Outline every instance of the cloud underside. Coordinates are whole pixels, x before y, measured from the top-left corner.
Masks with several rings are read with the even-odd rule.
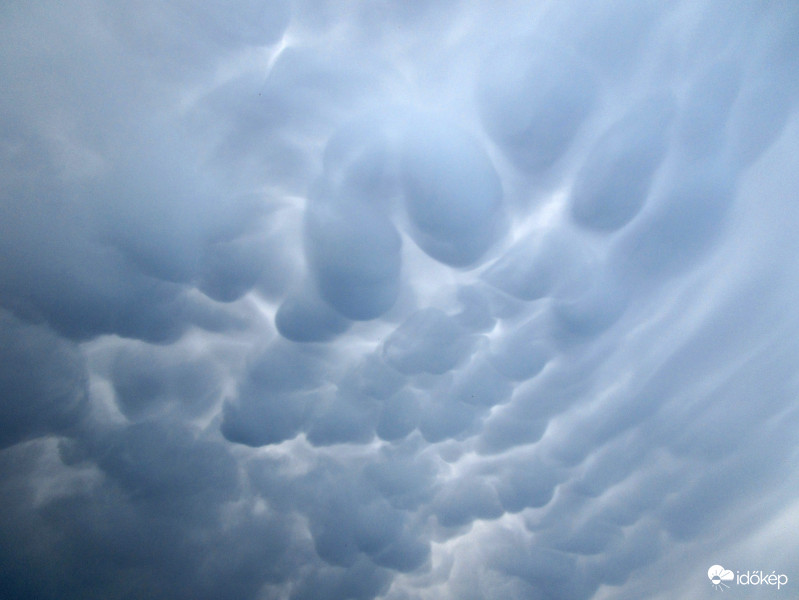
[[[799,182],[793,162],[799,150],[799,10],[789,2],[499,2],[273,2],[193,3],[148,0],[139,9],[78,0],[1,9],[0,115],[0,594],[3,598],[345,600],[666,598],[706,593],[710,565],[788,571],[799,556],[796,540],[766,533],[794,528],[799,334],[796,268]]]

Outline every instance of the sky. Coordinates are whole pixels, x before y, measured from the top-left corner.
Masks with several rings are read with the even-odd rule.
[[[5,1],[0,8],[0,562],[0,597],[15,600],[591,600],[795,597],[799,590],[799,189],[799,4],[791,0],[495,0],[247,0]]]

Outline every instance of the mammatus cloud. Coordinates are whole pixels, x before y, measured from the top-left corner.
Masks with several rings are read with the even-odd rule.
[[[762,568],[796,577],[797,540],[773,533],[796,528],[797,390],[797,153],[799,149],[799,11],[791,2],[498,2],[240,2],[197,5],[152,0],[134,9],[91,0],[10,6],[1,10],[0,140],[0,597],[314,600],[695,598],[714,592],[711,572]]]

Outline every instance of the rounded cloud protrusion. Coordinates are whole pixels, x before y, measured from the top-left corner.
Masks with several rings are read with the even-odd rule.
[[[307,210],[305,238],[309,264],[321,297],[342,316],[354,320],[368,320],[378,317],[392,307],[398,296],[401,261],[401,239],[391,219],[380,210],[357,200],[328,196],[322,191],[319,196],[312,199]]]
[[[648,98],[638,103],[619,120],[598,140],[577,174],[571,193],[571,215],[577,223],[590,229],[603,230],[615,230],[626,224],[640,211],[646,200],[656,171],[665,156],[668,140],[668,127],[675,111],[675,102],[668,94]]]
[[[477,97],[483,124],[492,138],[521,170],[531,173],[538,173],[554,165],[569,148],[583,123],[595,106],[598,94],[598,86],[591,72],[581,60],[566,48],[538,38],[528,38],[500,46],[491,53],[482,64],[477,91]]]
[[[293,438],[306,427],[314,406],[324,397],[321,389],[326,372],[324,355],[316,347],[296,344],[279,338],[261,354],[252,361],[238,387],[236,397],[225,402],[222,411],[221,432],[229,441],[254,447],[276,444]]]
[[[501,181],[487,153],[476,138],[456,126],[428,117],[416,117],[411,120],[403,143],[401,159],[401,176],[407,212],[412,226],[411,236],[426,253],[440,262],[457,267],[465,267],[476,263],[498,239],[505,225],[502,203],[503,193]]]
[[[320,299],[312,283],[308,282],[300,289],[295,291],[286,298],[277,310],[275,317],[275,327],[283,337],[296,342],[322,342],[331,340],[348,329],[352,323]]]
[[[562,287],[569,284],[576,278],[575,271],[583,268],[584,254],[579,239],[559,231],[550,232],[543,230],[528,234],[516,241],[501,257],[482,273],[483,280],[500,290],[520,300],[533,301],[555,294]]]

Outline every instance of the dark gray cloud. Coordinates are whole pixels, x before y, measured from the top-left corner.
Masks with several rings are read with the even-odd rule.
[[[68,434],[78,426],[88,410],[88,375],[84,358],[74,344],[62,339],[45,326],[25,323],[4,310],[0,314],[0,358],[0,394],[4,400],[1,406],[0,447],[5,448],[35,438],[51,434]]]
[[[200,415],[214,407],[222,393],[223,372],[211,356],[193,355],[188,352],[179,353],[176,348],[139,344],[122,348],[114,354],[110,375],[119,409],[128,419],[137,420],[150,417],[163,412],[179,412],[189,415]]]
[[[311,205],[306,215],[306,241],[310,266],[322,298],[344,317],[356,320],[369,320],[381,315],[391,308],[397,298],[399,285],[401,238],[391,220],[377,209],[357,200],[329,198],[321,190],[320,197],[309,198]]]
[[[572,599],[700,597],[712,593],[706,567],[776,570],[795,580],[799,545],[778,532],[796,529],[797,357],[796,269],[799,11],[791,2],[503,1],[486,7],[476,2],[221,2],[148,1],[135,7],[79,0],[9,5],[0,9],[0,463],[0,596],[10,598],[475,599]]]

